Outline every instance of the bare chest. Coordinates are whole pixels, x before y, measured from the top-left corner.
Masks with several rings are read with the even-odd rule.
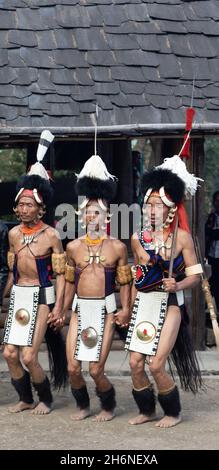
[[[108,244],[99,246],[88,246],[84,242],[77,251],[75,258],[75,263],[78,267],[82,268],[89,265],[93,268],[108,267],[117,265],[118,258],[113,247]]]
[[[45,234],[41,234],[40,236],[33,239],[27,238],[23,236],[23,234],[19,233],[21,234],[18,234],[15,241],[14,242],[14,250],[16,254],[17,254],[19,259],[23,259],[26,258],[30,260],[36,257],[43,256],[50,253],[51,249],[50,244],[48,238]]]

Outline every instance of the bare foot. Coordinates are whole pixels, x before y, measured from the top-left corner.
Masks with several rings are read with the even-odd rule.
[[[46,405],[44,402],[39,402],[37,406],[35,407],[31,413],[35,415],[42,415],[49,414],[51,411],[51,406]]]
[[[99,414],[94,417],[92,421],[99,422],[103,422],[112,420],[115,416],[115,415],[113,411],[110,411],[102,410]]]
[[[91,415],[90,410],[89,408],[84,408],[86,409],[78,409],[75,413],[71,415],[71,419],[75,421],[79,421],[84,419]]]
[[[156,419],[156,415],[154,414],[149,415],[139,414],[138,416],[128,421],[128,424],[135,425],[141,424],[152,421]]]
[[[166,428],[172,427],[180,423],[181,421],[182,420],[180,415],[176,417],[168,416],[165,415],[160,421],[157,422],[155,426],[157,427]]]
[[[33,404],[35,403],[29,404],[22,401],[21,401],[19,402],[15,405],[11,407],[9,407],[8,411],[11,413],[18,413],[24,411],[24,410],[33,409],[35,405]]]

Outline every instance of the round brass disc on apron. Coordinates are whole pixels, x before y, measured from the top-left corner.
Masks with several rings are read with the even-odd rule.
[[[82,331],[81,336],[82,341],[87,348],[91,348],[95,347],[98,341],[98,335],[96,330],[92,327],[88,327]]]
[[[22,309],[17,310],[15,315],[15,319],[17,320],[20,325],[24,326],[28,324],[30,320],[30,316],[29,312],[25,309],[21,308]]]
[[[145,322],[140,322],[136,327],[136,334],[139,340],[144,341],[142,342],[148,343],[152,341],[156,335],[156,329],[154,325],[150,322],[144,321]]]

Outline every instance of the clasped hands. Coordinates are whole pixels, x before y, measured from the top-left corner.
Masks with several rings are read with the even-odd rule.
[[[114,314],[112,323],[114,323],[120,327],[123,328],[128,326],[130,318],[130,315],[129,310],[125,310],[121,309],[115,314]]]
[[[53,328],[56,331],[60,329],[64,326],[65,320],[65,316],[58,308],[54,307],[52,311],[49,313],[47,321],[47,325],[48,323],[52,329]]]

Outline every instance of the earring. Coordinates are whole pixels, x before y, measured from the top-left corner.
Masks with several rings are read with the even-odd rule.
[[[44,204],[39,210],[37,217],[38,220],[42,219],[46,212],[46,208]]]
[[[82,229],[86,228],[86,226],[84,222],[83,223],[83,218],[78,218],[78,222],[80,225]]]
[[[79,210],[75,210],[75,214],[78,216],[80,216],[82,213],[81,209],[79,207]]]
[[[174,216],[177,209],[177,207],[172,207],[169,212],[169,214],[174,214]]]
[[[168,213],[167,219],[166,220],[164,224],[163,223],[163,228],[167,228],[173,221],[175,216],[176,209],[175,208],[171,208]]]
[[[21,219],[18,213],[18,211],[17,207],[14,207],[13,210],[15,214],[18,221],[22,220]]]

